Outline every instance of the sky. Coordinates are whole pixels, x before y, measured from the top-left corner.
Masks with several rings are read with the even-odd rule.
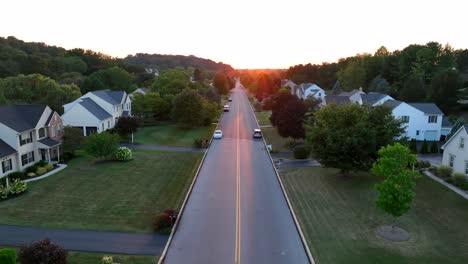
[[[468,30],[466,16],[468,1],[464,0],[320,0],[267,0],[112,0],[2,0],[0,20],[0,37],[14,36],[25,41],[41,42],[66,48],[81,48],[90,49],[123,58],[129,54],[142,53],[193,55],[227,63],[238,69],[251,68],[286,68],[298,64],[330,62],[360,53],[373,53],[382,45],[391,51],[403,48],[410,44],[423,44],[429,41],[437,41],[443,44],[449,43],[455,48],[468,48]]]

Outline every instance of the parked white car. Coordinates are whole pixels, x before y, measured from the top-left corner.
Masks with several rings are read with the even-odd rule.
[[[229,105],[225,104],[227,105],[224,105],[224,112],[229,112]]]
[[[215,130],[213,137],[215,139],[221,139],[223,135],[222,131],[220,130]]]

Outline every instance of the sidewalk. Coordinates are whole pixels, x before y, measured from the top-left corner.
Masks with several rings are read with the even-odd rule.
[[[123,147],[127,147],[131,149],[150,150],[174,151],[177,152],[204,152],[207,150],[204,148],[199,148],[181,147],[163,146],[151,145],[131,144],[120,144],[119,146]]]

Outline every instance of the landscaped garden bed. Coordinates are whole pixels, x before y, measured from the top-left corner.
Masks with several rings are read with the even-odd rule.
[[[453,169],[451,167],[445,166],[440,166],[438,167],[431,167],[429,170],[432,174],[439,178],[443,180],[447,183],[462,190],[467,191],[468,191],[468,180],[464,174],[458,173],[453,173]]]

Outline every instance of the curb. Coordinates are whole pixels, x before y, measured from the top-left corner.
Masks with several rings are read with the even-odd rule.
[[[305,239],[305,237],[299,223],[291,203],[287,194],[284,186],[277,169],[274,165],[274,162],[270,153],[267,147],[267,144],[264,137],[262,135],[263,144],[264,142],[265,149],[268,154],[272,166],[274,170],[286,201],[289,209],[294,221],[297,230],[299,234],[304,248],[306,252],[306,254],[311,264],[315,264],[315,261]],[[249,100],[249,105],[253,113],[256,122],[258,127],[260,127],[254,110]]]
[[[177,218],[171,231],[170,235],[162,253],[157,263],[162,264],[164,261],[167,254],[168,249],[171,244],[178,227],[181,218],[185,208],[186,204],[188,201],[189,197],[193,190],[195,183],[198,178],[200,171],[209,150],[212,142],[213,140],[213,134],[212,134],[209,142],[209,146],[208,147],[204,153],[191,184],[182,204]],[[220,123],[220,121],[224,114],[224,112],[222,112],[216,125],[215,130],[219,128],[218,127]]]

